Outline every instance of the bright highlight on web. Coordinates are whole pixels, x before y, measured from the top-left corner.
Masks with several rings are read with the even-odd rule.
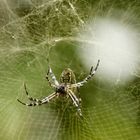
[[[88,67],[99,57],[102,61],[103,63],[101,67],[100,73],[104,79],[102,80],[107,80],[114,83],[119,84],[123,82],[129,81],[133,79],[134,79],[135,75],[134,73],[138,67],[138,63],[137,58],[139,57],[138,46],[138,42],[137,31],[124,23],[122,23],[119,21],[112,18],[112,19],[107,18],[105,19],[97,19],[93,21],[86,27],[88,31],[87,32],[87,33],[82,32],[80,37],[86,41],[83,44],[83,46],[79,51],[84,62]]]

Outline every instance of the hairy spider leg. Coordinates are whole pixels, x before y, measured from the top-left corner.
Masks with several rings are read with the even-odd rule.
[[[51,86],[54,87],[59,86],[59,84],[53,72],[52,71],[52,70],[49,65],[48,73],[47,71],[46,78]],[[54,85],[49,79],[49,73],[52,80],[54,83]]]
[[[41,100],[37,99],[36,98],[36,102],[28,103],[30,104],[26,103],[25,103],[21,101],[18,99],[16,100],[19,102],[24,105],[29,106],[36,106],[41,105],[47,103],[58,95],[55,93],[57,92],[53,93],[50,95]]]
[[[46,97],[41,100],[44,102],[48,101],[46,102],[48,102],[55,97],[58,96],[57,93],[58,92],[55,92]]]
[[[79,100],[74,93],[70,90],[69,91],[77,103],[78,104],[79,104]]]
[[[34,98],[30,96],[29,95],[29,94],[27,90],[26,84],[24,82],[24,88],[27,96],[30,101],[39,102],[41,101],[36,98]]]
[[[94,70],[93,71],[93,66],[91,67],[89,75],[82,81],[72,85],[74,87],[80,87],[84,85],[84,84],[88,82],[88,80],[90,80],[95,74],[98,68],[100,61],[99,59],[97,63],[97,64]]]
[[[48,71],[46,75],[46,78],[50,86],[56,88],[56,86],[50,81],[49,76],[49,68]]]
[[[82,116],[81,110],[79,104],[79,102],[77,102],[73,95],[73,93],[69,90],[68,89],[68,94],[71,99],[73,102],[73,103],[77,108],[77,110],[80,116]],[[77,97],[76,96],[76,98],[77,98]]]

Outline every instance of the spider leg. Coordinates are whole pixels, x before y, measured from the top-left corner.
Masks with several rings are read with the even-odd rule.
[[[43,103],[48,102],[52,99],[57,96],[57,93],[55,92],[46,97],[42,99],[42,101]]]
[[[71,99],[73,102],[73,103],[77,108],[77,110],[80,116],[82,116],[82,115],[80,107],[78,98],[77,98],[71,90],[68,90],[68,94]]]
[[[48,82],[51,87],[57,87],[50,81],[49,76],[49,68],[48,71],[46,75],[46,78]]]
[[[54,87],[58,86],[59,84],[53,72],[52,71],[52,70],[49,65],[48,73],[47,71],[46,78],[51,86]],[[49,76],[50,73],[51,78],[54,83],[54,84],[50,81]]]
[[[79,100],[74,93],[70,90],[69,91],[77,103],[78,104],[79,104]]]
[[[53,93],[50,95],[41,100],[37,99],[35,100],[37,101],[27,104],[29,103],[25,103],[21,101],[18,99],[16,100],[19,102],[24,105],[29,106],[36,106],[41,105],[47,103],[58,95],[55,93],[57,92]]]
[[[30,96],[29,95],[28,91],[27,90],[26,84],[24,82],[24,88],[27,96],[30,101],[39,102],[39,100]]]
[[[88,80],[90,80],[95,74],[98,68],[100,61],[99,59],[97,63],[97,64],[94,70],[93,71],[93,66],[91,67],[89,75],[82,81],[72,85],[74,87],[80,87],[84,85],[84,84],[88,82]]]
[[[34,102],[27,104],[29,103],[25,103],[21,101],[18,99],[17,100],[17,101],[24,105],[28,106],[32,106],[41,105],[41,102]]]

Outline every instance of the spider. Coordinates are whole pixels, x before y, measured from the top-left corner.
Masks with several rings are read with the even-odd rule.
[[[82,116],[82,114],[80,106],[80,97],[79,99],[76,95],[77,90],[86,83],[88,82],[88,80],[92,78],[92,77],[96,72],[99,65],[100,60],[98,60],[97,64],[94,70],[92,65],[89,75],[82,81],[77,83],[76,84],[76,80],[74,72],[69,68],[64,69],[60,77],[60,81],[58,82],[51,68],[49,67],[48,71],[46,75],[46,79],[48,80],[50,86],[55,89],[54,93],[50,94],[49,96],[45,97],[42,99],[37,99],[30,96],[29,95],[28,90],[27,92],[26,84],[24,84],[24,88],[27,96],[31,103],[25,103],[17,99],[17,101],[24,105],[29,106],[36,106],[45,104],[57,97],[61,96],[65,96],[71,99],[73,103],[73,104],[77,109],[78,114],[81,116]],[[49,77],[49,75],[51,77],[51,81]]]

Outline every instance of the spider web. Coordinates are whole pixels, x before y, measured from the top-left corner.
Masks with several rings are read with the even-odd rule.
[[[81,29],[84,29],[86,23],[90,19],[96,19],[98,16],[103,17],[108,17],[117,16],[126,23],[134,26],[139,32],[139,1],[133,1],[103,0],[98,1],[82,0],[16,0],[12,1],[2,0],[0,2],[0,57],[0,103],[0,140],[28,140],[26,139],[34,140],[60,140],[64,139],[73,140],[119,140],[140,140],[140,97],[139,66],[135,72],[135,79],[132,81],[122,86],[122,85],[109,84],[99,75],[98,70],[94,79],[80,89],[80,93],[82,100],[82,108],[83,118],[79,118],[76,114],[73,106],[65,101],[57,100],[47,105],[31,108],[22,105],[17,102],[17,98],[25,102],[28,102],[23,85],[24,81],[26,83],[29,94],[36,98],[42,98],[52,93],[54,91],[49,86],[45,78],[48,67],[48,58],[51,67],[58,80],[63,69],[69,67],[75,72],[77,81],[81,81],[89,72],[85,67],[84,63],[76,50],[82,49],[79,43],[86,43],[86,40],[76,37],[81,35]],[[120,13],[116,14],[116,9],[119,9]]]

